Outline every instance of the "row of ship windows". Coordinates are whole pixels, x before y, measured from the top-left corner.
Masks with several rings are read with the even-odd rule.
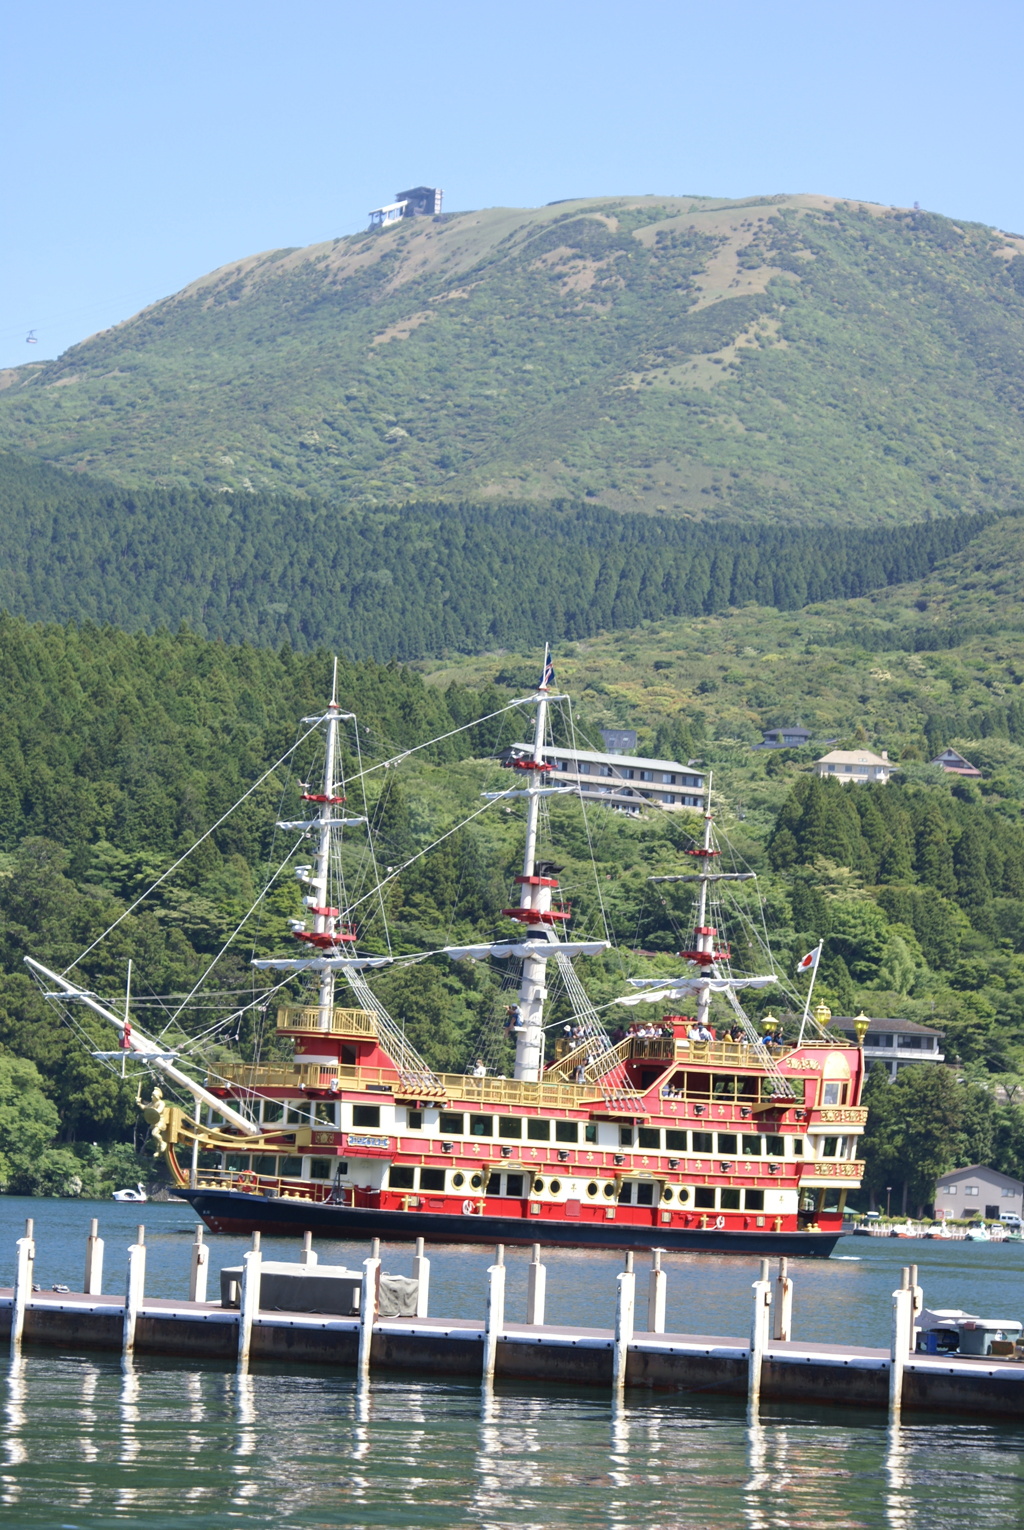
[[[676,1200],[683,1205],[691,1202],[698,1209],[764,1210],[764,1191],[729,1187],[684,1187],[662,1186],[652,1181],[593,1181],[584,1186],[588,1199],[614,1199],[619,1204],[651,1205]],[[520,1199],[533,1195],[549,1194],[557,1197],[564,1187],[557,1177],[548,1181],[521,1173],[491,1173],[486,1178],[480,1173],[468,1175],[458,1171],[450,1174],[450,1188],[455,1191],[467,1189],[491,1196],[502,1196]],[[392,1166],[389,1172],[388,1189],[438,1191],[445,1189],[446,1170]]]

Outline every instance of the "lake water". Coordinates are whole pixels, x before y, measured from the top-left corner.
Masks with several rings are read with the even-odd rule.
[[[0,1525],[96,1530],[106,1526],[208,1530],[238,1526],[299,1530],[369,1527],[480,1527],[493,1530],[600,1526],[668,1530],[960,1530],[1024,1525],[1024,1428],[938,1417],[918,1418],[892,1430],[879,1413],[765,1404],[753,1425],[741,1404],[707,1395],[629,1392],[618,1409],[601,1392],[499,1384],[492,1399],[464,1380],[385,1377],[359,1392],[351,1375],[258,1369],[242,1379],[224,1367],[141,1359],[125,1372],[116,1358],[39,1351],[0,1369]],[[961,1306],[988,1316],[1018,1317],[1024,1307],[1024,1247],[848,1239],[830,1262],[794,1261],[796,1338],[885,1344],[890,1300],[902,1263],[917,1259],[928,1305]],[[14,1243],[28,1214],[35,1218],[37,1283],[80,1285],[89,1217],[98,1215],[106,1242],[106,1291],[123,1291],[126,1248],[140,1219],[147,1225],[149,1294],[185,1296],[193,1220],[184,1206],[0,1199],[0,1284],[13,1279]],[[675,1254],[668,1257],[668,1327],[728,1335],[747,1332],[755,1259]],[[610,1325],[619,1255],[561,1252],[548,1254],[549,1321]],[[432,1312],[452,1316],[483,1315],[485,1250],[432,1249]],[[526,1252],[509,1250],[509,1318],[524,1316]],[[210,1238],[212,1268],[239,1261],[243,1239]],[[322,1260],[357,1264],[366,1245],[317,1243]],[[407,1274],[412,1250],[385,1245],[385,1268]],[[295,1258],[296,1243],[267,1239],[268,1256]]]

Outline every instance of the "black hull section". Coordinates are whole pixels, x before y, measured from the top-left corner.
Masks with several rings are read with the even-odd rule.
[[[212,1232],[247,1235],[256,1230],[269,1236],[300,1236],[307,1231],[326,1237],[409,1241],[418,1237],[435,1244],[530,1245],[537,1242],[546,1247],[579,1248],[649,1249],[657,1247],[671,1251],[704,1252],[828,1258],[843,1233],[751,1231],[639,1226],[626,1224],[550,1222],[535,1227],[521,1219],[490,1216],[464,1216],[369,1209],[282,1199],[218,1189],[178,1189],[172,1193],[190,1203]]]

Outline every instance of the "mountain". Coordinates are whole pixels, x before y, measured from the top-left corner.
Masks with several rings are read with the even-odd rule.
[[[612,508],[744,521],[878,523],[1017,506],[1024,481],[1024,238],[930,214],[811,196],[771,196],[730,202],[697,197],[625,197],[564,202],[537,210],[495,209],[416,219],[303,249],[272,251],[223,267],[51,362],[6,372],[0,400],[0,445],[123,482],[314,494],[333,501],[585,499]]]

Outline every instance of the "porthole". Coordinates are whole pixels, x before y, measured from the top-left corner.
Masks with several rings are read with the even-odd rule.
[[[598,1191],[598,1184],[595,1182],[589,1182],[586,1188],[586,1192],[589,1197],[593,1197],[597,1195]]]
[[[561,1182],[557,1179],[553,1179],[550,1183],[550,1192],[556,1196],[561,1191]]]
[[[452,1178],[452,1184],[453,1188],[458,1189],[462,1188],[465,1182],[465,1176],[461,1173],[455,1173]]]
[[[609,1198],[615,1197],[616,1188],[614,1183],[605,1183],[603,1190],[604,1195]]]
[[[544,1181],[540,1177],[533,1180],[533,1192],[536,1194],[541,1194],[544,1189]]]
[[[477,1189],[481,1188],[483,1182],[483,1178],[481,1174],[477,1173],[472,1175],[470,1182],[472,1188]]]
[[[663,1187],[662,1195],[662,1199],[667,1202],[672,1200],[673,1196],[673,1190],[669,1187]]]
[[[680,1187],[677,1192],[679,1201],[683,1203],[689,1200],[689,1191],[684,1187]]]

